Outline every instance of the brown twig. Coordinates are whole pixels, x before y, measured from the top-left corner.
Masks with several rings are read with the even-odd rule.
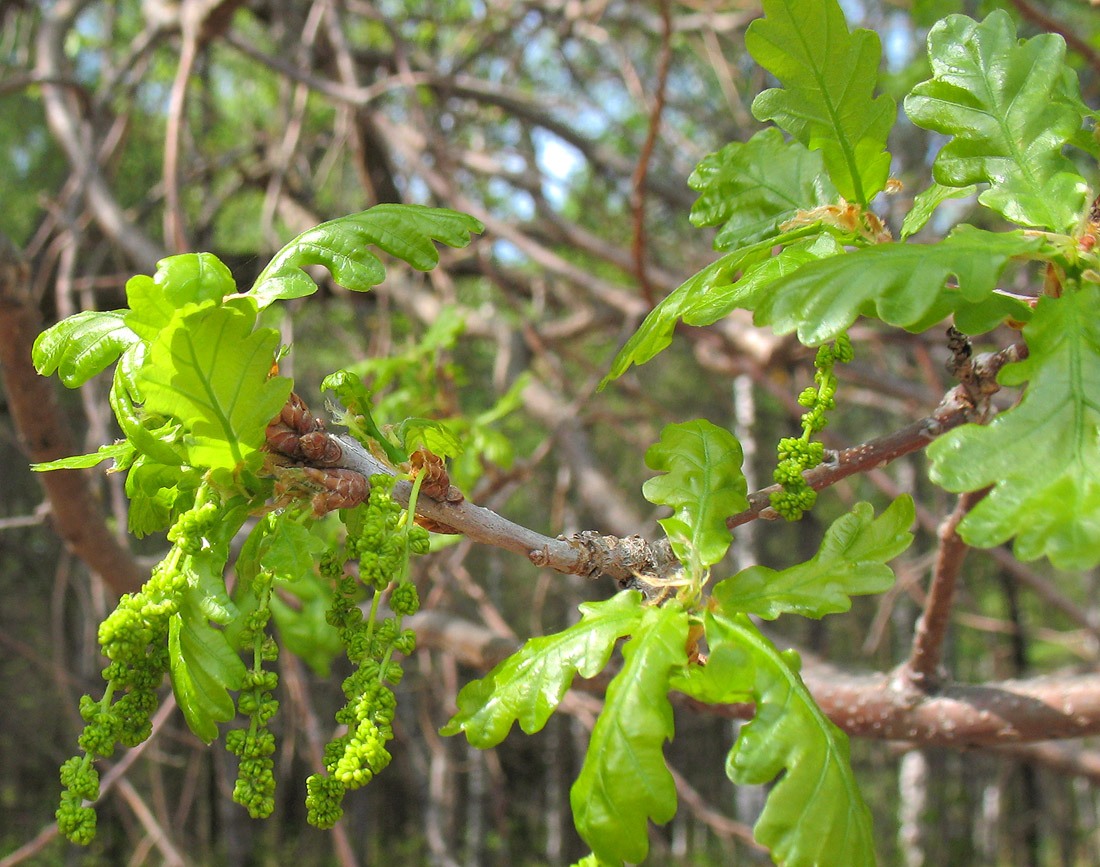
[[[1100,74],[1100,53],[1087,41],[1083,38],[1072,28],[1052,17],[1026,0],[1012,0],[1013,4],[1024,18],[1030,21],[1042,30],[1048,31],[1062,36],[1068,46],[1083,56],[1086,61],[1096,72]]]
[[[968,422],[980,420],[984,416],[988,398],[1000,388],[995,377],[1003,366],[1026,357],[1026,344],[1015,344],[997,352],[985,354],[975,359],[973,381],[950,390],[933,413],[905,427],[862,444],[827,455],[824,463],[803,473],[807,483],[815,490],[826,488],[852,475],[881,467],[905,455],[918,451],[949,430]],[[731,529],[758,518],[776,519],[780,516],[770,507],[770,495],[781,487],[773,485],[748,495],[750,508],[729,518],[726,524]]]
[[[955,509],[943,523],[938,531],[939,543],[931,583],[924,611],[917,625],[910,657],[900,673],[916,687],[926,691],[934,690],[943,680],[943,673],[940,667],[943,644],[949,623],[956,584],[969,547],[957,533],[958,526],[973,507],[985,497],[989,489],[964,493],[959,496]]]
[[[654,289],[648,276],[645,261],[645,248],[646,234],[645,229],[646,195],[645,181],[660,128],[662,115],[665,103],[667,79],[671,60],[671,43],[672,23],[668,0],[660,0],[660,13],[662,29],[656,91],[646,136],[632,178],[631,206],[633,221],[633,240],[632,247],[635,272],[644,297],[650,306],[655,305]]]
[[[44,326],[28,296],[29,268],[6,238],[0,235],[0,372],[13,417],[28,455],[33,462],[45,462],[72,455],[77,449],[51,383],[37,374],[31,362],[33,342]],[[108,529],[101,503],[89,485],[87,475],[80,470],[58,470],[38,475],[48,497],[55,528],[74,553],[105,581],[117,595],[138,590],[146,576],[132,556]]]

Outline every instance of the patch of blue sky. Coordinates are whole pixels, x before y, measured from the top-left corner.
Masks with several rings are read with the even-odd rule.
[[[570,177],[584,164],[584,159],[579,150],[552,134],[540,129],[535,130],[532,137],[535,145],[538,167],[543,178],[542,193],[553,207],[560,209],[568,195]]]

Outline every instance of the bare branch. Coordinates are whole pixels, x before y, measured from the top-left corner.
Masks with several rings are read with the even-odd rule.
[[[74,454],[77,449],[51,383],[37,374],[31,362],[32,345],[44,326],[37,310],[30,302],[26,288],[29,283],[29,268],[6,238],[0,235],[0,370],[14,420],[29,457],[35,462],[45,462]],[[76,555],[104,580],[117,595],[138,590],[146,577],[132,556],[108,529],[101,503],[89,486],[87,474],[78,470],[59,470],[40,474],[57,531]]]
[[[1100,674],[1055,676],[981,684],[951,684],[932,694],[915,690],[898,673],[845,674],[804,654],[803,680],[823,712],[848,735],[878,740],[898,740],[922,746],[936,745],[962,748],[1047,741],[1100,734]],[[466,664],[482,670],[491,667],[516,649],[516,644],[464,619],[439,611],[421,611],[407,621],[416,631],[422,646],[446,648]],[[674,704],[694,711],[742,719],[752,718],[754,711],[752,704],[707,705],[673,693]],[[600,692],[606,687],[609,671],[596,678],[576,681],[573,688]]]
[[[940,528],[938,549],[929,593],[924,612],[917,626],[910,658],[902,670],[902,676],[908,678],[914,686],[926,690],[939,684],[944,677],[941,669],[942,647],[949,622],[956,584],[969,547],[957,534],[958,525],[974,506],[989,492],[985,490],[965,493],[958,498],[956,507]]]

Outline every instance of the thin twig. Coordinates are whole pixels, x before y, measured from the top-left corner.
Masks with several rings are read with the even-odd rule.
[[[1040,29],[1058,34],[1063,37],[1068,46],[1082,55],[1086,61],[1096,72],[1100,74],[1100,53],[1071,27],[1055,19],[1039,8],[1034,7],[1026,0],[1012,0],[1013,4],[1024,18],[1029,20]]]
[[[939,544],[926,606],[916,628],[912,650],[909,659],[901,672],[914,686],[927,691],[936,688],[944,679],[940,667],[943,645],[949,623],[956,584],[969,547],[958,534],[957,530],[960,523],[974,506],[984,498],[989,489],[961,494],[952,513],[942,524],[939,531]]]
[[[656,92],[646,137],[632,179],[631,207],[633,219],[633,251],[634,269],[644,297],[650,306],[655,305],[654,290],[647,273],[645,262],[646,233],[645,228],[646,194],[645,182],[656,141],[659,133],[665,101],[667,80],[671,59],[671,40],[672,26],[669,0],[660,0],[660,11],[662,28]]]
[[[1004,365],[1026,358],[1026,344],[1015,344],[997,352],[985,354],[974,359],[974,379],[971,383],[961,384],[950,391],[932,414],[905,427],[857,446],[826,455],[826,461],[803,474],[807,482],[815,490],[826,488],[852,475],[882,467],[903,456],[918,451],[949,430],[968,422],[981,420],[985,414],[988,398],[1000,388],[995,377]],[[729,518],[726,524],[731,529],[758,518],[775,519],[779,517],[770,504],[770,494],[781,489],[779,485],[773,485],[748,495],[750,508]]]

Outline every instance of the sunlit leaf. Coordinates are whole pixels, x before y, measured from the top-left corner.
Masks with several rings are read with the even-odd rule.
[[[814,618],[850,610],[850,596],[883,592],[893,584],[895,574],[886,563],[906,549],[913,538],[908,531],[915,517],[912,498],[905,494],[897,499],[876,519],[869,503],[857,503],[853,510],[834,521],[826,532],[818,552],[807,562],[779,571],[758,565],[752,566],[714,586],[713,595],[726,613],[743,612],[772,620],[786,612]]]
[[[1060,569],[1088,569],[1100,562],[1100,316],[1100,285],[1088,284],[1057,299],[1041,297],[1031,322],[1023,329],[1029,351],[1028,359],[1004,368],[999,379],[1004,385],[1028,384],[1019,405],[995,417],[987,426],[967,425],[949,432],[929,447],[932,480],[951,491],[971,491],[994,485],[992,492],[969,513],[958,529],[962,538],[972,545],[989,548],[1015,537],[1015,554],[1024,561],[1046,556]]]
[[[126,315],[126,323],[146,342],[152,341],[171,320],[176,310],[188,304],[199,304],[209,301],[217,303],[236,290],[236,285],[228,268],[211,253],[175,255],[159,260],[154,276],[138,275],[127,281],[126,288],[129,311]]]
[[[290,393],[291,381],[285,378],[268,376],[279,342],[279,334],[270,328],[253,331],[256,313],[248,303],[216,307],[182,308],[152,343],[149,362],[141,369],[138,379],[147,409],[177,418],[188,427],[192,440],[189,444],[189,463],[200,466],[233,468],[245,462],[258,463],[268,421],[278,414]]]
[[[718,612],[708,619],[708,641],[719,646],[734,641],[751,654],[755,664],[755,717],[743,727],[727,761],[727,774],[735,784],[765,785],[780,777],[769,790],[764,808],[754,828],[755,840],[768,847],[775,862],[786,867],[819,867],[842,864],[846,867],[872,867],[875,863],[871,815],[851,771],[848,737],[819,710],[799,676],[800,660],[794,651],[779,652],[743,613],[730,617]]]
[[[515,721],[528,734],[540,730],[557,707],[576,674],[590,678],[604,668],[618,639],[633,632],[642,619],[641,594],[629,589],[604,602],[581,604],[581,622],[554,635],[532,638],[516,653],[497,666],[485,677],[464,686],[457,698],[458,711],[442,730],[446,736],[464,732],[472,745],[483,748],[493,746],[502,741]]]
[[[1061,149],[1081,131],[1082,119],[1076,76],[1064,65],[1065,43],[1060,35],[1046,34],[1018,41],[1011,17],[1003,10],[995,10],[981,24],[961,15],[953,15],[937,23],[928,34],[928,47],[934,78],[917,85],[905,100],[906,111],[916,125],[954,137],[939,151],[932,174],[940,184],[959,187],[983,181],[991,185],[978,200],[1016,223],[1067,232],[1073,228],[1085,208],[1087,186]]]
[[[310,265],[321,265],[328,269],[336,283],[355,291],[365,291],[384,281],[385,269],[380,259],[365,247],[372,245],[422,271],[430,270],[440,261],[435,241],[454,247],[463,247],[470,243],[470,234],[483,231],[483,225],[473,217],[446,209],[404,204],[380,204],[366,211],[324,223],[300,235],[284,247],[260,274],[249,294],[261,308],[276,300],[302,297],[316,292],[317,284],[303,269]]]
[[[838,194],[826,174],[820,153],[809,150],[797,141],[785,141],[779,130],[770,127],[758,132],[747,142],[734,142],[707,156],[700,162],[688,180],[689,186],[701,192],[691,211],[691,222],[697,226],[723,225],[714,242],[715,249],[730,250],[779,234],[779,225],[800,212],[837,201]]]
[[[37,336],[32,349],[32,360],[37,371],[44,376],[52,375],[56,371],[63,384],[70,388],[78,387],[116,361],[125,349],[137,341],[138,337],[124,322],[125,311],[85,311],[65,318]]]
[[[210,625],[192,597],[188,595],[184,599],[178,612],[169,620],[169,643],[170,677],[175,695],[191,730],[208,744],[218,736],[217,723],[232,719],[236,712],[234,703],[227,689],[241,689],[246,672],[244,664],[229,645],[221,632]]]
[[[674,735],[673,712],[667,696],[670,673],[686,663],[687,614],[674,600],[659,608],[649,608],[623,648],[623,667],[608,686],[604,707],[593,730],[583,767],[569,794],[577,831],[601,861],[611,864],[643,862],[648,852],[647,817],[660,824],[668,821],[676,812],[676,787],[662,755],[663,743]]]
[[[811,262],[771,284],[767,292],[758,294],[755,320],[782,334],[797,330],[800,342],[815,346],[843,334],[860,315],[872,316],[889,324],[915,331],[923,330],[956,311],[963,310],[967,316],[958,328],[989,330],[1008,314],[1025,321],[1030,314],[1026,305],[1006,296],[992,296],[999,277],[1013,256],[1031,256],[1043,242],[1022,232],[993,233],[963,225],[938,244],[886,243]],[[951,276],[956,280],[957,288],[945,285]]]
[[[698,272],[674,290],[653,309],[615,357],[608,373],[600,384],[601,389],[611,381],[622,375],[632,364],[640,365],[650,360],[670,344],[676,324],[684,314],[706,306],[710,293],[723,293],[723,303],[727,301],[738,281],[770,256],[774,247],[782,247],[793,244],[806,237],[820,234],[822,230],[817,225],[804,226],[725,255]]]
[[[866,204],[885,187],[890,168],[890,155],[885,150],[887,136],[895,120],[896,104],[890,96],[873,97],[881,54],[879,36],[868,30],[849,31],[837,0],[806,2],[795,0],[763,0],[765,17],[752,22],[745,35],[746,48],[755,60],[777,78],[784,87],[766,90],[757,96],[751,109],[758,120],[772,120],[808,148],[822,151],[825,166],[838,192],[849,201]]]
[[[724,520],[748,508],[747,483],[741,469],[743,456],[740,444],[730,432],[702,419],[679,424],[670,424],[663,429],[660,442],[647,449],[645,460],[647,467],[663,474],[647,480],[643,486],[643,494],[652,503],[671,507],[675,514],[659,521],[668,535],[674,553],[681,562],[708,567],[722,559],[733,540]]]

